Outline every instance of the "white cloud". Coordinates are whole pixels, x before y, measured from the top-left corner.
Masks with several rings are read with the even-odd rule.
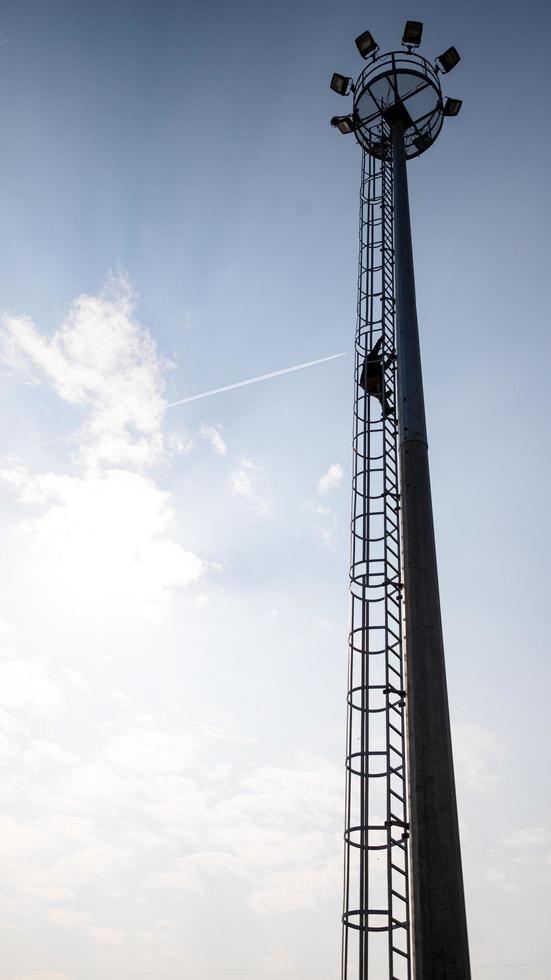
[[[265,519],[272,516],[274,507],[269,488],[265,470],[248,457],[242,457],[239,465],[230,475],[228,483],[231,493],[249,498],[254,515],[259,519]]]
[[[188,769],[197,752],[196,744],[188,737],[163,731],[150,731],[137,728],[112,738],[106,752],[106,759],[118,769],[136,771],[142,774],[153,775],[163,772],[180,772]]]
[[[24,711],[35,717],[44,718],[55,718],[59,713],[61,705],[61,697],[60,690],[46,664],[36,660],[25,660],[20,657],[16,659],[0,659],[0,705],[8,711],[19,712]]]
[[[176,525],[169,495],[141,471],[159,460],[168,452],[189,452],[188,437],[164,436],[162,426],[166,405],[163,395],[163,371],[168,363],[159,358],[151,333],[134,319],[133,296],[127,280],[121,274],[110,283],[110,291],[99,296],[80,296],[59,328],[51,337],[44,337],[27,317],[4,316],[0,333],[4,362],[51,385],[63,400],[82,407],[85,413],[76,472],[37,472],[8,462],[0,472],[1,478],[30,513],[15,526],[28,545],[41,555],[39,567],[47,581],[45,591],[63,597],[69,605],[97,609],[99,604],[114,609],[140,606],[147,613],[166,603],[173,589],[189,586],[204,575],[207,565],[175,539]]]
[[[223,729],[169,728],[160,718],[118,715],[97,729],[94,742],[86,736],[77,753],[52,734],[19,738],[20,766],[16,758],[13,778],[3,783],[5,799],[11,802],[13,785],[22,804],[19,813],[0,815],[0,858],[3,869],[3,900],[46,929],[70,930],[76,941],[96,940],[106,945],[132,942],[134,934],[138,951],[144,949],[145,938],[134,932],[136,895],[147,910],[189,900],[210,902],[212,894],[233,895],[241,906],[261,916],[315,907],[340,886],[341,770],[320,758],[302,755],[286,767],[253,765],[245,760],[236,766],[234,754],[223,755],[232,739],[230,718]],[[58,670],[65,713],[70,709],[70,680]],[[116,916],[114,932],[112,911],[122,905],[128,917]],[[205,779],[221,766],[226,768],[220,779]],[[17,711],[22,698],[11,698],[10,705]],[[63,733],[67,721],[60,719],[58,732]],[[188,932],[179,938],[187,946]],[[87,724],[94,726],[93,710]]]
[[[47,913],[49,920],[72,929],[83,925],[87,925],[90,921],[90,915],[79,912],[74,909],[49,909]]]
[[[336,846],[333,854],[318,864],[313,856],[307,852],[302,855],[302,861],[298,866],[275,872],[266,877],[265,883],[253,891],[250,904],[255,911],[266,916],[279,913],[298,912],[318,907],[320,899],[327,899],[340,892],[342,873],[342,860]]]
[[[219,427],[202,424],[200,428],[201,436],[210,443],[215,453],[219,455],[225,455],[227,451],[226,445],[222,437]]]
[[[337,519],[335,514],[330,508],[316,500],[310,500],[302,505],[302,510],[313,515],[322,522],[314,525],[324,548],[330,551],[334,550],[336,543],[336,537]],[[342,476],[342,470],[339,464],[334,464],[320,479],[318,487],[320,493],[328,493],[330,486],[336,485],[335,480],[339,483]]]
[[[192,437],[186,432],[183,431],[178,433],[174,432],[168,434],[165,439],[165,444],[169,453],[177,455],[185,455],[191,452],[194,447],[194,442]]]
[[[457,723],[454,727],[454,756],[458,779],[471,789],[480,792],[492,791],[501,780],[499,766],[502,756],[502,746],[496,734],[491,730],[475,721],[467,723]]]
[[[317,525],[317,529],[322,543],[325,548],[330,551],[335,547],[336,541],[335,534],[333,530],[325,526],[321,525]]]
[[[187,586],[203,577],[207,566],[202,560],[170,538],[175,523],[168,493],[161,491],[149,477],[128,470],[114,469],[75,476],[51,473],[35,474],[21,468],[0,471],[0,477],[11,484],[19,500],[38,509],[38,514],[21,520],[16,528],[33,550],[41,553],[47,571],[48,587],[89,608],[101,603],[112,607],[121,602],[154,606],[167,600],[172,589]]]
[[[284,913],[311,908],[340,891],[341,862],[340,829],[342,803],[340,770],[319,758],[308,756],[299,756],[294,767],[261,767],[234,781],[235,792],[206,806],[202,822],[201,848],[181,856],[166,870],[156,871],[151,878],[151,884],[162,889],[183,891],[200,896],[208,893],[228,876],[240,882],[250,908],[258,914]]]
[[[163,386],[162,371],[166,363],[159,360],[152,335],[134,319],[133,296],[127,279],[122,274],[111,280],[109,292],[98,296],[84,295],[77,299],[59,329],[50,337],[43,336],[31,320],[24,316],[3,316],[0,347],[2,361],[36,383],[40,380],[48,381],[63,400],[87,408],[88,416],[83,432],[81,455],[86,465],[113,464],[150,465],[158,459],[164,449],[161,425],[166,403],[162,395]]]
[[[526,829],[522,828],[517,830],[504,841],[505,846],[523,851],[546,846],[548,839],[548,831],[543,827],[531,827]]]
[[[43,472],[29,465],[5,464],[0,475],[20,511],[10,538],[26,576],[23,580],[38,614],[28,630],[29,650],[11,651],[0,664],[0,752],[12,768],[3,784],[4,815],[0,820],[4,902],[17,923],[16,906],[26,921],[50,934],[68,930],[76,944],[130,944],[139,920],[136,902],[155,917],[192,899],[193,906],[236,894],[236,909],[257,915],[309,907],[331,891],[332,868],[340,866],[341,771],[317,759],[299,757],[285,766],[255,767],[254,757],[267,757],[257,744],[242,746],[240,759],[227,750],[232,738],[232,719],[223,722],[209,709],[209,732],[184,720],[195,689],[190,676],[201,654],[201,631],[211,615],[203,579],[213,566],[186,548],[185,523],[177,523],[172,498],[149,468],[179,447],[163,433],[162,363],[146,330],[134,322],[130,298],[81,297],[60,329],[45,339],[32,322],[13,319],[5,330],[19,367],[83,413],[82,448],[63,470]],[[270,477],[254,459],[235,457],[229,489],[240,498],[225,503],[264,518],[272,512]],[[199,594],[181,603],[182,618],[141,630],[133,613],[164,606],[174,591],[200,581]],[[42,649],[42,621],[51,629],[43,645],[57,662],[73,657],[80,674],[33,655]],[[195,923],[191,921],[183,935],[179,924],[171,941],[188,956]],[[222,457],[223,432],[217,427],[202,427],[201,436]],[[108,324],[115,334],[115,348],[103,362],[95,346],[96,334],[109,342]],[[146,941],[142,935],[133,947],[132,969],[142,955]],[[125,395],[120,409],[114,393],[120,382]],[[204,609],[192,623],[195,608]]]
[[[70,974],[66,972],[54,971],[47,970],[45,971],[40,971],[40,980],[74,980],[74,974]],[[37,975],[36,971],[28,972],[24,970],[17,974],[16,980],[37,980]]]
[[[331,465],[325,473],[321,477],[318,483],[318,490],[320,494],[324,495],[328,493],[333,489],[339,486],[342,480],[343,474],[342,464],[336,463]]]
[[[325,517],[330,516],[332,512],[330,508],[325,506],[314,500],[315,501],[309,501],[302,505],[303,510],[316,515]]]
[[[203,896],[206,891],[206,879],[209,873],[219,871],[221,866],[227,868],[227,855],[222,855],[222,864],[220,860],[221,856],[207,852],[207,854],[195,854],[182,858],[178,858],[170,870],[155,872],[151,875],[151,884],[159,888],[193,893]]]
[[[244,877],[250,885],[249,904],[258,913],[287,912],[313,907],[321,898],[340,888],[341,861],[340,830],[342,804],[341,793],[342,778],[339,769],[321,758],[308,755],[299,755],[294,766],[284,767],[264,766],[242,779],[236,795],[221,802],[214,807],[210,836],[218,851],[227,854],[227,870]]]
[[[114,688],[109,691],[109,695],[115,702],[124,707],[132,706],[132,699],[126,694],[122,691],[116,688]]]
[[[253,492],[253,487],[250,475],[241,467],[239,467],[231,473],[229,481],[230,488],[232,493],[245,496],[251,496]]]
[[[74,766],[80,764],[80,758],[76,753],[67,751],[59,745],[49,740],[41,739],[32,739],[30,743],[30,748],[23,754],[23,764],[32,772],[37,773],[46,767],[59,766]]]
[[[266,519],[271,517],[274,510],[274,506],[272,501],[261,498],[259,498],[256,504],[255,509],[255,514],[257,518],[261,519]]]

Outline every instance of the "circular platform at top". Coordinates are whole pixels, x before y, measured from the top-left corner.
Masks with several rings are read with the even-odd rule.
[[[389,143],[384,138],[385,124],[392,116],[392,112],[399,111],[404,120],[405,149],[407,158],[412,158],[424,152],[437,138],[443,123],[443,111],[442,94],[438,74],[432,65],[421,56],[412,52],[399,51],[387,53],[377,57],[363,70],[355,85],[354,102],[355,135],[361,146],[374,156],[381,158],[389,151]]]

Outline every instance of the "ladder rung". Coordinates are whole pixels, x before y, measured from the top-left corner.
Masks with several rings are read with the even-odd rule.
[[[408,904],[408,899],[393,889],[392,888],[391,893],[391,894],[401,901],[405,903],[406,907]]]
[[[391,862],[391,868],[396,871],[403,875],[405,877],[407,877],[407,873],[405,869],[403,869]]]
[[[392,951],[397,953],[407,959],[409,958],[408,953],[401,950],[393,945],[392,947]],[[400,923],[400,927],[401,926],[405,927],[405,923]]]

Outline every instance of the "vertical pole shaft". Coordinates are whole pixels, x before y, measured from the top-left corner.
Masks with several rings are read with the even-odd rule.
[[[413,895],[413,940],[415,980],[470,980],[470,969],[461,859],[439,595],[416,304],[403,123],[399,119],[392,124],[397,324],[398,391],[400,424],[400,459],[406,628],[411,844]]]

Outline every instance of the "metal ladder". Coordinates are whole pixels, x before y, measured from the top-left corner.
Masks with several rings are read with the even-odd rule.
[[[402,630],[402,601],[396,381],[392,171],[387,132],[381,132],[381,159],[363,152],[360,203],[360,230],[357,328],[355,348],[355,376],[350,588],[351,595],[347,719],[342,980],[411,980],[410,908],[406,766],[405,687]],[[383,401],[367,394],[361,383],[364,361],[382,336]]]

